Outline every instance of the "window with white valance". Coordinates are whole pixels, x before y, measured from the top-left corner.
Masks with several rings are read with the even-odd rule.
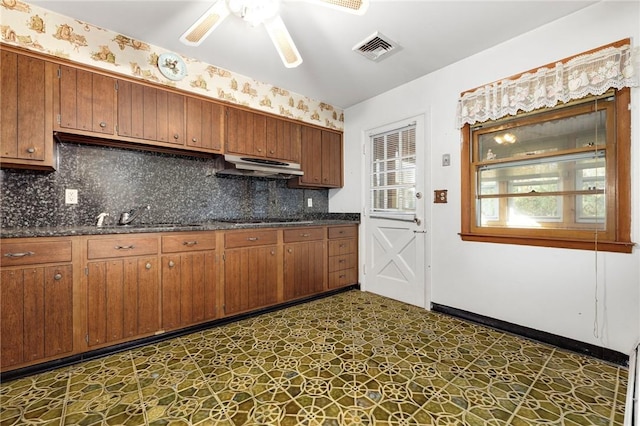
[[[634,245],[630,240],[631,206],[631,167],[630,163],[631,133],[630,88],[638,85],[637,49],[631,48],[629,40],[622,41],[528,72],[463,93],[459,101],[458,119],[462,134],[462,219],[460,236],[466,241],[475,241],[611,251],[630,253]]]
[[[489,120],[495,120],[522,112],[527,112],[546,107],[551,107],[590,95],[600,95],[611,89],[618,89],[638,86],[639,74],[640,49],[631,47],[627,39],[606,47],[578,55],[569,59],[522,74],[516,77],[495,82],[462,94],[459,100],[457,118],[459,129],[466,124],[471,125]]]

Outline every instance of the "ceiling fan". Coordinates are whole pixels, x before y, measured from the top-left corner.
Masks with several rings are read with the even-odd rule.
[[[281,0],[217,0],[189,29],[182,34],[180,41],[191,46],[198,46],[226,18],[232,14],[244,20],[254,27],[263,23],[284,64],[288,68],[296,67],[302,63],[302,59],[283,21],[278,13]],[[306,2],[317,4],[356,14],[364,14],[369,5],[369,0],[302,0]]]

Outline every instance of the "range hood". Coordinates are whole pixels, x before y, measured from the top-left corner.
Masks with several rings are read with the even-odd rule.
[[[224,165],[222,169],[217,171],[215,175],[236,175],[254,177],[261,177],[287,179],[304,174],[299,163],[287,162],[262,158],[258,158],[242,155],[224,154]]]

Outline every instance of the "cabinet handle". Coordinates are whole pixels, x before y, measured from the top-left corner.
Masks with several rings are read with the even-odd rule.
[[[248,237],[247,240],[250,241],[258,241],[259,239],[259,237]]]
[[[340,248],[344,248],[347,246],[344,244],[340,244],[339,246]]]
[[[292,253],[293,251],[290,247],[288,250],[289,253]]]
[[[263,149],[259,148],[258,147],[257,152],[261,153],[263,151],[261,150]]]
[[[150,270],[152,266],[151,263],[147,263],[145,266],[146,269],[149,270]]]
[[[299,235],[302,237],[310,237],[310,234],[308,233],[303,233]]]
[[[346,278],[346,275],[345,274],[341,274],[340,276],[339,274],[339,278]]]
[[[27,149],[27,153],[31,153],[29,154],[35,153],[36,149],[32,147],[31,147]]]
[[[274,154],[274,150],[270,150],[269,152],[270,154]]]
[[[342,234],[344,234],[345,231],[343,230],[341,230],[337,233]]]
[[[101,128],[105,128],[107,126],[106,122],[103,121],[99,123],[99,125]]]
[[[58,274],[55,274],[53,278],[54,278],[54,280],[58,281],[62,279],[62,275],[60,273],[56,273]]]
[[[198,244],[198,241],[185,241],[184,240],[183,245],[190,247],[191,247]]]
[[[345,263],[346,260],[345,259],[341,259],[337,262],[341,263]]]
[[[29,251],[25,252],[13,253],[7,253],[3,256],[5,257],[12,258],[20,258],[28,256],[32,256],[36,253]]]
[[[179,134],[174,134],[173,137],[175,140],[179,139]]]
[[[171,268],[173,268],[175,265],[174,261],[169,261],[168,266]]]
[[[272,256],[275,255],[275,251],[273,250],[272,249],[270,253]]]
[[[196,143],[197,142],[197,138],[193,137],[195,138],[192,138],[192,142]]]
[[[115,246],[114,249],[119,250],[130,250],[135,248],[135,246],[134,245],[131,245],[127,246]]]

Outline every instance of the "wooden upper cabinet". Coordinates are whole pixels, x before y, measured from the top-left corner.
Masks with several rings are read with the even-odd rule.
[[[185,137],[184,133],[184,120],[185,96],[152,87],[122,80],[118,80],[117,101],[118,123],[118,135],[148,141],[183,145]]]
[[[227,108],[226,139],[225,152],[239,154],[243,154],[258,157],[265,157],[266,147],[266,116],[235,108]]]
[[[224,136],[224,107],[220,104],[187,96],[187,103],[186,126],[187,130],[186,141],[187,146],[217,153],[221,153]]]
[[[306,126],[303,126],[301,132],[302,137],[301,146],[301,152],[302,156],[301,161],[301,166],[304,174],[300,179],[300,183],[312,186],[322,186],[322,130]]]
[[[334,188],[342,187],[343,183],[343,157],[342,138],[341,134],[331,131],[327,131],[307,126],[302,126],[301,133],[301,165],[304,175],[290,181],[290,186],[295,187],[311,187]]]
[[[343,183],[343,157],[342,138],[340,134],[327,131],[322,131],[322,184],[326,187],[342,187]]]
[[[67,66],[59,66],[59,85],[57,89],[58,106],[58,129],[62,131],[72,130],[108,135],[115,135],[115,116],[116,82],[114,78]]]
[[[42,60],[8,51],[3,49],[0,53],[0,115],[0,158],[2,166],[50,169],[54,168],[52,125],[52,82],[55,65]]]
[[[301,126],[300,124],[272,117],[267,117],[266,122],[266,156],[269,158],[289,161],[299,163],[301,154]]]

